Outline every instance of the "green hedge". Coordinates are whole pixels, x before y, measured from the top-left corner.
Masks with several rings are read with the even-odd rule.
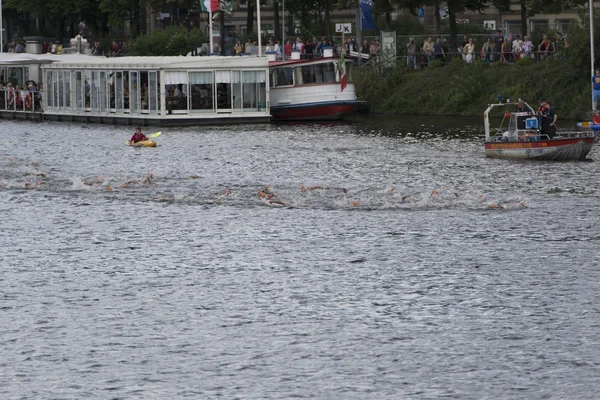
[[[202,43],[208,42],[203,33],[198,29],[189,30],[184,27],[173,26],[156,30],[144,36],[140,36],[131,43],[128,49],[128,54],[136,56],[172,56],[185,55],[194,49],[201,47]]]

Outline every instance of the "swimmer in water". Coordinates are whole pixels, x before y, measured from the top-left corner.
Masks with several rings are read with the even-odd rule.
[[[125,188],[129,187],[133,185],[143,184],[144,185],[149,185],[153,184],[152,178],[153,174],[152,173],[148,173],[143,181],[132,180],[126,182],[121,185],[121,188]]]
[[[100,176],[94,179],[87,179],[83,181],[84,184],[88,186],[92,186],[96,183],[102,183],[104,180],[104,178]]]
[[[288,206],[288,204],[283,202],[278,199],[277,200],[276,194],[270,191],[270,185],[267,184],[262,190],[257,193],[259,194],[257,194],[259,198],[267,200],[270,204],[276,204],[284,206]]]
[[[307,188],[306,186],[302,185],[301,184],[300,190],[303,192],[316,190],[321,189],[323,190],[338,189],[342,190],[345,194],[346,193],[349,191],[345,188],[337,188],[325,186],[312,186]]]

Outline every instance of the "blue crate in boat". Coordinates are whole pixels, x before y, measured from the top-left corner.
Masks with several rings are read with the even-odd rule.
[[[528,129],[537,129],[538,127],[538,122],[537,118],[529,118],[525,120],[525,128]]]

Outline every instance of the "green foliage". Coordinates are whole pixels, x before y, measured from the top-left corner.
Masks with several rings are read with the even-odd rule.
[[[533,63],[526,60],[515,64],[493,63],[489,66],[479,61],[469,65],[457,58],[442,68],[427,68],[412,72],[401,69],[381,74],[374,69],[362,68],[356,76],[358,97],[369,102],[371,112],[380,113],[480,116],[487,104],[497,101],[499,93],[506,99],[516,100],[522,98],[531,105],[535,105],[540,97],[548,98],[561,119],[573,119],[585,117],[585,112],[589,109],[591,96],[590,90],[589,75],[573,68],[568,60],[551,58]]]
[[[457,23],[457,31],[467,35],[476,34],[491,34],[492,32],[486,29],[482,26],[477,24],[471,23]],[[451,33],[449,27],[443,26],[440,33],[445,34]]]
[[[528,66],[532,64],[533,62],[533,60],[529,57],[521,57],[517,62],[518,65],[523,66]]]
[[[442,61],[438,59],[434,59],[436,60],[432,60],[429,64],[428,67],[432,69],[440,68],[444,65]]]
[[[397,21],[392,21],[390,26],[390,30],[395,31],[397,35],[426,35],[430,33],[425,27],[425,25],[419,21],[418,17],[411,15],[403,15],[398,17]],[[378,20],[378,25],[384,26],[383,20]]]
[[[184,27],[171,26],[164,29],[156,30],[145,36],[140,36],[130,44],[129,51],[129,55],[142,56],[170,56],[185,55],[194,49],[201,46],[203,42],[207,41],[202,32],[198,29],[189,30]]]
[[[590,61],[590,43],[589,12],[587,15],[582,12],[580,16],[583,24],[571,23],[569,26],[569,33],[566,39],[567,44],[565,50],[566,57],[569,61],[572,68],[584,73],[589,70]],[[594,11],[594,43],[600,43],[600,12]],[[600,55],[596,50],[595,55],[594,65],[599,67]]]

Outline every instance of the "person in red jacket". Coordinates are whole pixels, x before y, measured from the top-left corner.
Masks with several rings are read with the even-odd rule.
[[[133,143],[134,143],[149,139],[141,132],[141,128],[139,127],[137,127],[135,132],[133,136],[131,137],[130,142]]]

